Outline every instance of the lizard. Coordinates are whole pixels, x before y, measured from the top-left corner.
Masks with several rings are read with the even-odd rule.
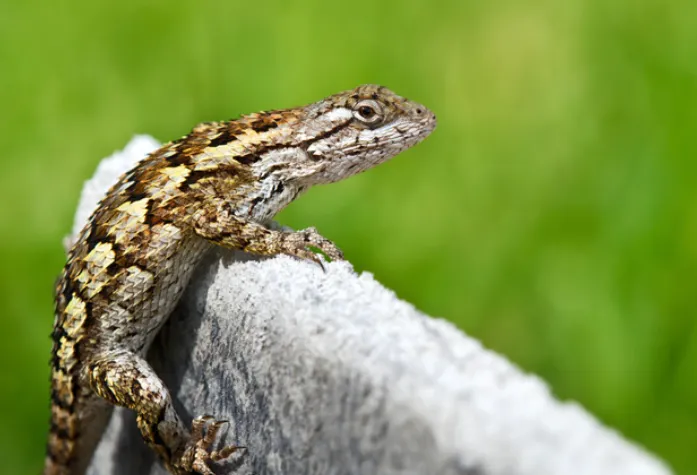
[[[424,106],[406,99],[381,86],[367,84],[331,96],[306,106],[244,115],[235,120],[197,124],[189,134],[154,151],[119,178],[103,198],[75,240],[56,285],[51,368],[51,417],[43,475],[80,475],[85,472],[115,405],[135,411],[137,425],[146,444],[154,451],[168,471],[175,475],[193,472],[212,475],[211,465],[227,458],[240,447],[229,445],[217,450],[211,449],[224,422],[210,415],[196,416],[188,428],[173,408],[171,394],[145,359],[147,350],[181,296],[196,265],[206,251],[216,245],[261,256],[284,254],[323,265],[322,253],[331,260],[344,259],[341,250],[312,227],[297,232],[273,228],[271,218],[311,186],[335,182],[374,167],[426,138],[436,128],[436,116]]]

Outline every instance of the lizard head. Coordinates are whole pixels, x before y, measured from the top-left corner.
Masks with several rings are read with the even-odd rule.
[[[336,94],[306,107],[303,123],[304,135],[311,138],[306,142],[307,159],[312,165],[302,179],[308,184],[331,183],[366,170],[389,159],[426,138],[436,127],[436,117],[430,110],[418,103],[406,99],[383,87],[375,85],[362,85],[355,89]]]

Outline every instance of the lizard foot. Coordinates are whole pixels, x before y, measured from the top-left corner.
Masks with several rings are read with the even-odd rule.
[[[311,260],[319,265],[324,269],[321,257],[311,250],[311,248],[317,248],[333,261],[338,260],[344,260],[343,252],[331,241],[322,236],[313,226],[302,230],[285,234],[283,243],[284,253],[303,259]]]
[[[182,456],[180,466],[187,471],[192,471],[204,475],[215,475],[208,465],[211,462],[217,462],[225,459],[238,449],[243,449],[246,447],[231,445],[226,446],[219,450],[210,450],[220,430],[229,421],[218,421],[213,416],[207,415],[202,415],[192,421],[191,436]]]

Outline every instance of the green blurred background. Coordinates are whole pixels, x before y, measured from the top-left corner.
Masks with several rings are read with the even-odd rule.
[[[297,228],[313,225],[340,245],[358,270],[365,270],[426,313],[447,318],[523,368],[547,379],[558,398],[577,400],[606,423],[665,459],[681,474],[697,473],[697,332],[697,260],[697,2],[646,0],[431,1],[319,2],[123,2],[103,7],[92,2],[4,1],[0,6],[0,273],[0,368],[0,451],[4,473],[35,474],[41,469],[48,414],[48,372],[53,282],[65,260],[60,239],[69,231],[81,187],[101,158],[124,146],[134,133],[149,133],[161,140],[177,138],[201,121],[231,118],[245,112],[300,105],[365,82],[378,82],[435,110],[440,127],[427,141],[383,166],[345,182],[313,190],[278,217],[283,223]]]

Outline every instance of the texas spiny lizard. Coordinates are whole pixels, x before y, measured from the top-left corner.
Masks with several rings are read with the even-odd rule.
[[[312,185],[334,182],[366,170],[390,158],[427,137],[437,124],[431,111],[376,85],[364,85],[300,108],[250,114],[233,121],[201,123],[191,133],[156,150],[121,177],[102,200],[72,246],[57,285],[51,381],[51,421],[44,475],[83,475],[115,405],[124,406],[136,412],[138,426],[146,443],[153,449],[170,472],[212,474],[208,463],[226,458],[238,447],[228,446],[217,451],[210,449],[223,423],[207,415],[195,418],[189,431],[178,417],[167,389],[144,358],[147,349],[179,299],[199,259],[214,244],[263,256],[286,254],[321,264],[322,258],[312,250],[319,249],[331,259],[342,259],[342,251],[312,228],[290,233],[268,227],[273,216]]]

